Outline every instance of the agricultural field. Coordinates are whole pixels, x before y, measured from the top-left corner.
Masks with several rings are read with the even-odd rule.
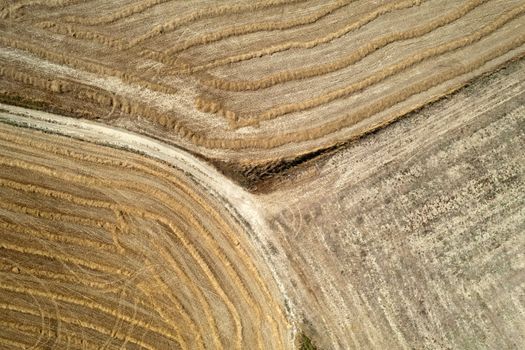
[[[520,349],[525,347],[525,15],[524,0],[374,0],[133,0],[0,0],[0,348],[10,349],[372,349]]]

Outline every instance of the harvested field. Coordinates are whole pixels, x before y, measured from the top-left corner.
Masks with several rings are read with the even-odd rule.
[[[523,54],[525,5],[519,0],[473,0],[460,2],[407,0],[390,2],[274,0],[242,1],[95,1],[70,1],[47,2],[35,1],[7,3],[2,9],[2,34],[0,38],[3,87],[0,93],[6,101],[18,101],[71,116],[93,119],[153,136],[224,164],[233,171],[271,168],[280,162],[347,141],[379,127],[462,86],[469,80]]]
[[[525,4],[523,0],[376,0],[227,0],[88,0],[0,0],[0,349],[48,349],[520,349],[525,347],[525,75]]]
[[[299,312],[298,317],[322,349],[520,349],[525,343],[525,154],[525,63],[520,63],[492,76],[490,80],[481,80],[449,99],[422,110],[322,160],[318,159],[274,183],[260,199],[274,240],[275,254],[270,256],[274,266],[281,266],[280,277],[288,284],[289,298]]]
[[[83,124],[62,128],[40,120],[37,124],[45,133],[0,123],[0,142],[2,146],[0,188],[1,269],[0,306],[3,332],[0,337],[21,347],[28,346],[62,348],[68,346],[98,348],[103,344],[111,348],[263,348],[286,348],[290,341],[290,328],[276,286],[249,239],[255,233],[237,211],[238,201],[245,201],[234,184],[217,183],[218,173],[191,157],[166,147],[155,150],[158,160],[110,146],[96,144],[108,138],[127,140],[131,136],[119,131],[100,132],[95,125]],[[16,110],[1,116],[16,124],[35,123]],[[135,142],[127,142],[127,146],[145,151],[156,146],[154,142],[141,142],[140,138]],[[91,142],[75,140],[75,131],[92,137]],[[57,129],[66,130],[70,138],[49,134]]]

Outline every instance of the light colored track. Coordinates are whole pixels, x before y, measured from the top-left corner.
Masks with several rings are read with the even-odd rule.
[[[277,286],[266,264],[253,252],[258,243],[249,238],[258,225],[257,215],[250,206],[251,197],[212,168],[184,152],[143,137],[92,123],[2,105],[0,115],[1,172],[0,241],[4,268],[0,278],[0,296],[4,312],[11,310],[5,319],[16,324],[22,322],[27,314],[41,315],[45,320],[60,322],[64,326],[53,336],[54,342],[62,342],[79,327],[89,335],[89,341],[150,349],[167,348],[290,348],[292,334]],[[118,149],[124,147],[154,156],[156,160]],[[33,274],[40,260],[46,263],[46,268]],[[38,347],[45,340],[30,337]],[[11,301],[11,295],[16,295],[20,303]],[[70,137],[80,137],[91,142],[74,140]],[[52,131],[69,137],[49,135]],[[249,226],[243,217],[251,217]],[[27,303],[32,298],[39,303]],[[25,127],[8,126],[14,123]]]
[[[98,123],[0,104],[0,314],[0,343],[11,347],[132,348],[229,348],[296,349],[299,332],[307,333],[321,349],[492,348],[516,349],[524,340],[525,309],[522,298],[525,266],[524,205],[525,173],[523,147],[525,83],[525,63],[522,59],[487,77],[476,79],[469,87],[351,145],[302,164],[258,184],[258,194],[251,194],[190,153],[145,136]]]

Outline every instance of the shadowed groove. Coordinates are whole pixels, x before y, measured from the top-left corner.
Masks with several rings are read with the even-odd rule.
[[[9,1],[0,6],[0,14],[12,4],[35,4],[10,13],[0,36],[0,219],[0,327],[0,337],[17,342],[4,347],[148,349],[295,349],[314,344],[321,349],[383,348],[510,348],[525,340],[515,323],[522,320],[520,276],[524,266],[520,193],[524,190],[521,144],[525,77],[524,3],[520,0],[357,1],[343,8],[343,1],[247,0],[190,3],[159,0],[120,0],[112,4],[97,0],[58,9],[39,0]]]
[[[21,294],[25,294],[42,297],[51,300],[64,302],[88,308],[92,310],[97,310],[112,316],[118,319],[124,320],[133,325],[139,326],[147,330],[157,333],[166,337],[166,338],[173,339],[179,343],[179,335],[172,336],[172,330],[163,329],[148,324],[142,321],[133,319],[132,317],[128,316],[96,302],[91,301],[84,299],[79,299],[69,296],[67,296],[56,293],[39,290],[35,288],[27,288],[11,286],[0,284],[0,289]]]
[[[60,213],[43,210],[41,210],[35,207],[30,207],[22,205],[11,203],[0,203],[0,208],[16,213],[29,215],[36,218],[48,219],[54,221],[64,221],[69,223],[95,227],[96,228],[102,228],[111,229],[112,225],[108,223],[103,221],[86,218],[74,215]]]
[[[208,148],[216,148],[236,150],[240,150],[253,148],[264,149],[269,149],[292,143],[302,142],[323,137],[340,129],[353,124],[351,120],[363,119],[388,108],[397,103],[399,103],[420,92],[426,90],[426,87],[419,90],[410,89],[410,94],[403,92],[404,98],[399,98],[399,93],[395,96],[391,96],[380,103],[373,106],[369,109],[365,107],[354,113],[352,118],[347,117],[343,119],[339,118],[316,128],[302,130],[294,132],[285,132],[268,139],[260,137],[248,137],[241,139],[227,139],[205,136],[192,131],[179,122],[169,123],[164,122],[162,125],[176,132],[182,137],[190,140],[196,144]],[[438,75],[437,80],[421,82],[416,86],[423,86],[434,87],[445,81],[453,79],[458,76],[469,73],[490,61],[522,45],[518,36],[511,45],[503,46],[505,49],[499,48],[493,49],[489,55],[482,57],[478,57],[474,64],[466,64],[459,68],[454,68]],[[389,123],[388,119],[381,124],[369,126],[369,131],[376,128]],[[146,113],[145,116],[154,120],[159,121],[160,117],[154,114],[150,115]],[[412,108],[416,108],[422,105],[418,104]]]
[[[28,236],[42,238],[47,240],[72,244],[76,244],[82,246],[90,247],[96,249],[104,250],[110,252],[114,252],[116,251],[113,246],[106,244],[86,239],[65,236],[55,232],[51,232],[44,230],[36,230],[23,226],[19,224],[12,224],[7,222],[0,218],[0,228],[17,232],[18,233],[26,234]]]
[[[231,4],[220,6],[207,8],[196,11],[190,14],[163,24],[157,26],[148,32],[132,40],[130,44],[131,46],[135,46],[145,41],[155,37],[172,31],[184,25],[206,18],[211,18],[219,16],[223,16],[261,10],[269,8],[305,2],[307,0],[260,0],[245,4]]]
[[[24,343],[18,341],[12,340],[12,339],[0,336],[0,343],[5,343],[3,344],[9,345],[15,348],[24,349],[28,348],[26,347],[28,346]]]
[[[185,280],[187,285],[191,288],[198,300],[202,307],[206,316],[206,322],[210,325],[211,331],[213,335],[213,344],[219,348],[223,346],[220,339],[218,327],[217,323],[212,315],[210,304],[203,292],[192,283],[190,278],[183,269],[180,268],[179,265],[170,254],[166,252],[164,247],[161,247],[153,241],[153,246],[161,252],[161,256],[165,258],[169,265],[177,271],[183,276]],[[165,287],[165,283],[161,280],[159,276],[154,277],[159,283],[162,286],[163,290],[170,289]],[[235,336],[239,337],[238,332]],[[168,295],[172,294],[171,290]],[[202,331],[205,329],[201,327]]]
[[[41,329],[37,327],[15,322],[5,321],[0,320],[0,326],[5,327],[7,327],[25,332],[32,333],[36,334],[41,332]]]
[[[281,146],[289,143],[310,140],[321,137],[354,124],[372,115],[380,112],[396,104],[405,100],[414,95],[427,90],[455,77],[473,71],[489,61],[494,59],[506,53],[511,50],[522,46],[525,42],[525,37],[521,36],[516,38],[510,42],[499,46],[488,54],[477,58],[460,67],[453,68],[441,74],[437,74],[430,78],[426,79],[392,95],[386,97],[379,103],[372,106],[365,106],[346,116],[340,117],[317,128],[312,128],[294,132],[287,132],[271,139],[248,138],[241,140],[230,140],[208,139],[211,144],[219,143],[222,147],[230,149],[245,148],[261,148],[266,149]]]
[[[74,56],[70,54],[64,54],[41,46],[30,41],[23,41],[4,33],[0,38],[0,44],[13,48],[29,52],[34,55],[41,57],[52,62],[64,64],[76,68],[83,69],[96,74],[100,74],[117,77],[125,82],[144,86],[151,90],[173,95],[178,89],[165,85],[146,80],[128,71],[121,70],[98,63],[92,60],[85,60]],[[7,69],[0,71],[6,74],[10,74],[13,69]]]
[[[150,270],[165,296],[166,296],[174,303],[177,310],[182,315],[190,325],[192,331],[197,337],[197,341],[199,348],[205,348],[204,342],[202,338],[202,334],[196,330],[197,325],[195,321],[188,313],[178,299],[154,269],[154,266],[146,257],[145,262],[149,270]],[[209,313],[210,308],[198,289],[196,289],[196,293],[205,313],[207,314],[207,321],[213,333],[213,341],[215,346],[219,347],[221,346],[219,337],[217,327]],[[152,303],[156,308],[160,315],[166,320],[168,324],[177,323],[178,319],[172,319],[164,313],[161,306],[155,301],[155,297],[152,297],[147,288],[140,286],[138,287],[144,291],[145,295],[149,297]],[[177,264],[173,264],[173,267],[178,270],[181,270]],[[180,275],[187,277],[183,271],[179,271]],[[205,329],[201,326],[201,332],[204,333]]]
[[[57,273],[53,272],[39,269],[29,268],[25,265],[17,264],[16,267],[18,269],[18,273],[24,274],[25,273],[29,274],[38,278],[64,282],[74,284],[82,284],[88,287],[97,289],[112,293],[116,291],[118,287],[112,288],[107,288],[110,283],[106,282],[102,282],[91,280],[85,280],[79,277],[78,274],[70,273],[71,274]],[[7,269],[13,265],[12,261],[9,263],[4,263],[0,262],[0,269]],[[2,256],[0,260],[5,260]]]
[[[427,79],[420,82],[403,91],[388,96],[377,104],[370,106],[366,106],[349,115],[337,118],[334,120],[319,127],[302,130],[294,132],[286,132],[275,136],[270,139],[256,138],[245,138],[241,140],[227,140],[216,138],[206,138],[204,143],[210,147],[214,146],[229,149],[242,149],[257,148],[268,149],[284,145],[295,142],[301,142],[322,137],[346,127],[350,126],[374,114],[378,113],[423,91],[427,90],[455,77],[474,71],[488,62],[514,49],[522,46],[525,39],[519,36],[510,42],[495,48],[487,55],[479,57],[475,60],[461,66],[453,68],[443,73],[434,75],[433,79]],[[369,130],[373,130],[381,125],[372,125]],[[382,125],[388,124],[391,121],[383,121]],[[519,12],[523,12],[519,8]],[[416,104],[413,108],[417,108]]]
[[[51,254],[45,250],[33,248],[34,247],[24,247],[9,243],[0,242],[0,248],[22,253],[35,255],[51,259],[52,260],[57,260],[75,265],[83,266],[92,270],[118,275],[120,275],[123,277],[132,277],[133,275],[131,272],[120,269],[114,269],[110,267],[103,265],[98,264],[91,261],[56,253]]]

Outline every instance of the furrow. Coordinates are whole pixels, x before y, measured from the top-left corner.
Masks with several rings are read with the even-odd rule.
[[[99,105],[109,108],[113,111],[119,111],[131,117],[142,117],[161,127],[174,132],[182,138],[196,144],[200,144],[206,142],[204,137],[186,126],[177,116],[162,112],[127,98],[115,95],[109,97],[101,89],[100,92],[92,90],[80,90],[79,92],[83,97]],[[90,117],[98,117],[90,115]]]
[[[79,299],[72,297],[49,291],[40,290],[33,288],[27,288],[2,284],[0,284],[0,289],[16,293],[42,297],[50,300],[63,302],[94,310],[99,311],[116,318],[124,321],[132,325],[140,327],[148,331],[161,335],[166,338],[174,341],[180,344],[178,335],[173,336],[173,330],[155,326],[133,318],[116,310],[87,299]]]
[[[196,285],[187,274],[179,265],[175,259],[170,254],[165,251],[165,247],[161,246],[154,240],[152,244],[169,265],[173,269],[178,272],[178,276],[182,276],[185,282],[185,285],[189,287],[192,291],[192,295],[196,297],[206,317],[206,321],[210,327],[213,339],[214,346],[220,348],[223,346],[220,340],[219,332],[216,320],[215,319],[212,314],[212,309],[202,290],[196,286]],[[160,283],[161,286],[165,283],[164,282]],[[152,264],[150,268],[154,268]],[[169,286],[167,289],[170,290]],[[164,289],[165,287],[160,287]],[[149,291],[147,291],[148,295]]]
[[[392,2],[379,6],[374,10],[366,14],[360,19],[322,37],[306,41],[296,41],[286,42],[281,44],[270,46],[240,54],[214,60],[210,62],[189,67],[176,70],[181,73],[193,73],[208,70],[214,68],[274,54],[292,49],[310,49],[322,44],[328,43],[343,36],[364,26],[370,22],[387,13],[398,10],[405,9],[415,6],[420,5],[422,0],[405,0]],[[175,63],[177,59],[173,58],[170,63]],[[169,63],[168,61],[163,63]]]
[[[72,194],[48,189],[33,185],[28,185],[11,181],[7,182],[0,179],[0,186],[3,185],[26,192],[50,196],[54,198],[65,200],[73,203],[90,207],[105,208],[112,209],[112,202],[96,201],[91,199],[87,199],[73,195]],[[39,232],[31,232],[37,237],[41,236],[41,237],[58,241],[78,244],[81,246],[102,245],[92,241],[85,242],[85,240],[71,238],[71,237],[48,234],[43,234]],[[3,225],[0,220],[0,228],[2,227],[10,229],[13,229],[12,225]],[[191,280],[187,279],[186,283],[191,283]],[[116,249],[112,249],[113,253]],[[134,210],[138,212],[138,209]]]
[[[130,40],[117,39],[98,32],[78,29],[75,25],[49,20],[38,23],[37,26],[43,29],[52,30],[53,32],[71,36],[78,39],[93,41],[111,48],[122,50],[127,50],[165,33],[173,31],[183,25],[191,23],[201,19],[232,14],[258,10],[276,6],[280,6],[305,1],[305,0],[269,0],[249,4],[225,5],[212,8],[203,9],[164,24],[158,25],[149,31]]]
[[[144,115],[149,119],[156,122],[167,129],[175,132],[181,137],[190,141],[195,145],[210,149],[218,148],[224,150],[231,150],[258,149],[262,150],[275,148],[287,144],[307,141],[321,138],[342,128],[352,125],[353,121],[382,111],[424,90],[415,92],[411,89],[405,91],[413,91],[407,97],[399,100],[399,94],[374,107],[367,107],[344,117],[338,118],[336,122],[328,123],[320,127],[297,131],[282,133],[271,138],[251,137],[231,139],[226,139],[213,137],[194,132],[180,122],[169,119],[164,116],[160,116]],[[492,51],[490,55],[482,57],[484,59],[487,57],[493,57],[480,63],[479,60],[460,69],[453,69],[454,75],[448,71],[443,73],[436,78],[439,83],[433,84],[427,81],[417,85],[434,87],[444,82],[442,77],[451,75],[451,79],[456,77],[473,71],[479,68],[484,64],[498,57],[503,55],[509,51],[521,47],[520,39],[516,39],[507,51],[497,49]],[[389,123],[394,119],[400,116],[396,116],[381,123],[369,126],[367,130],[374,130]],[[421,104],[416,104],[414,108],[421,106]],[[393,99],[398,101],[392,104]],[[494,52],[498,55],[493,56]],[[381,106],[380,110],[377,106]],[[369,112],[377,111],[373,113]]]
[[[175,234],[175,235],[183,245],[190,255],[196,262],[199,267],[208,279],[214,290],[218,293],[234,321],[236,329],[237,346],[238,350],[242,348],[242,326],[239,314],[233,303],[221,287],[215,275],[211,270],[209,266],[206,262],[201,253],[195,248],[194,244],[187,239],[182,231],[176,226],[170,222],[162,220],[160,222],[170,228],[171,232]],[[157,247],[158,250],[162,252],[161,248],[155,240],[152,244]]]
[[[15,322],[0,320],[0,326],[3,327],[8,327],[12,329],[14,329],[25,332],[30,333],[38,334],[41,330],[41,328],[35,326],[31,326],[26,324]]]
[[[6,210],[16,213],[28,215],[37,218],[41,218],[51,220],[51,221],[68,222],[75,224],[107,229],[108,230],[112,229],[113,225],[103,221],[80,217],[78,216],[60,213],[57,213],[39,209],[34,207],[29,207],[22,205],[11,203],[0,202],[0,208]]]
[[[221,215],[214,210],[199,196],[194,195],[194,192],[190,189],[178,179],[167,172],[157,170],[153,167],[119,161],[115,161],[111,159],[104,159],[97,156],[88,156],[70,150],[66,148],[50,148],[41,143],[36,143],[32,140],[22,139],[16,136],[0,133],[0,139],[5,136],[11,142],[15,142],[29,145],[33,147],[51,152],[55,152],[79,160],[110,165],[116,168],[125,168],[143,172],[156,177],[165,177],[192,199],[197,202],[204,211],[211,214],[216,222],[220,227],[219,231],[223,234],[223,237],[236,246],[235,242],[232,239],[235,235],[230,226],[225,222]],[[266,286],[262,280],[259,273],[248,256],[245,250],[238,246],[236,248],[242,256],[243,263],[247,265],[249,270],[256,279],[260,288],[262,288],[265,295],[270,302],[274,302]],[[71,179],[69,177],[65,177],[61,174],[56,173],[50,175],[59,177],[67,181]],[[87,178],[79,178],[78,183],[91,183],[91,180]],[[167,203],[172,203],[169,196],[163,195],[162,200]],[[275,305],[278,312],[285,320],[283,311],[276,305]],[[42,168],[35,171],[44,171],[45,174],[50,174]],[[127,208],[125,209],[131,212],[135,212],[135,210]],[[100,203],[100,207],[107,207],[107,205]],[[208,238],[209,233],[201,232]],[[200,223],[196,227],[202,227]],[[233,266],[230,262],[227,266]],[[191,217],[191,211],[188,215]],[[98,185],[94,182],[93,185]]]
[[[117,112],[126,113],[126,111],[131,111],[132,108],[126,99],[115,95],[103,89],[92,86],[63,79],[52,79],[41,77],[35,74],[26,72],[12,67],[0,67],[0,76],[8,78],[9,80],[31,86],[52,94],[55,96],[60,94],[63,95],[67,94],[67,97],[71,97],[78,101],[91,102],[103,108],[112,109],[106,118],[110,117],[112,113]],[[83,113],[82,116],[88,118],[97,118],[93,115]],[[72,109],[71,114],[79,114],[72,111],[76,109]]]
[[[242,280],[239,273],[234,267],[234,265],[216,243],[212,235],[192,213],[192,212],[162,193],[157,193],[158,197],[164,202],[169,203],[174,207],[176,212],[182,214],[185,220],[190,223],[192,227],[196,227],[201,236],[205,238],[210,249],[221,262],[226,269],[231,281],[236,283],[237,290],[241,292],[245,300],[256,313],[260,323],[262,320],[260,305],[256,302],[252,294],[248,289]],[[216,281],[214,275],[199,252],[193,247],[192,243],[188,241],[183,236],[183,232],[179,232],[177,235],[187,249],[192,251],[191,255],[201,260],[204,268],[208,271],[210,280],[213,277],[219,293],[224,299],[233,314],[234,306],[223,292],[217,279]],[[240,318],[235,320],[238,322],[239,340],[242,339],[241,330]],[[170,223],[165,221],[164,224],[169,225],[173,230],[179,227],[173,227]],[[231,242],[231,238],[226,238]],[[241,346],[240,340],[238,345]]]
[[[148,344],[141,340],[127,334],[123,334],[118,331],[112,332],[107,329],[103,327],[89,322],[83,321],[77,318],[72,318],[58,314],[57,313],[56,318],[62,322],[75,325],[84,328],[96,331],[97,332],[126,342],[130,342],[139,346],[145,349],[152,350],[157,350],[154,346]],[[40,313],[32,309],[13,305],[10,304],[0,303],[0,309],[7,310],[30,315],[39,317],[43,316]]]
[[[525,37],[522,35],[511,41],[494,49],[490,53],[459,67],[452,68],[441,74],[436,74],[429,78],[415,84],[384,98],[381,102],[373,105],[360,108],[351,114],[340,117],[333,121],[316,128],[311,128],[293,132],[289,132],[277,135],[270,139],[264,138],[248,138],[241,140],[234,140],[208,139],[209,144],[219,144],[221,148],[230,149],[246,149],[250,148],[267,149],[278,147],[290,143],[307,141],[320,138],[349,126],[353,125],[362,120],[404,101],[412,96],[432,88],[459,76],[473,71],[481,67],[488,62],[501,56],[514,49],[521,47],[525,41]],[[367,130],[374,130],[382,126],[390,123],[392,119],[369,126]]]
[[[177,310],[185,319],[190,326],[191,332],[197,339],[198,348],[204,349],[205,347],[202,336],[207,331],[201,326],[200,328],[201,332],[197,332],[197,324],[187,311],[173,292],[173,289],[167,286],[165,282],[161,279],[159,273],[155,270],[154,265],[148,258],[145,258],[145,263],[161,290],[164,297],[167,296],[174,305]],[[213,317],[209,313],[211,309],[206,300],[203,296],[201,291],[197,291],[196,295],[207,317],[207,321],[211,328],[213,333],[215,346],[220,346],[217,327]],[[139,285],[139,289],[148,297],[159,314],[167,324],[177,324],[180,320],[171,318],[163,311],[164,307],[156,302],[157,298],[152,296],[149,290],[141,285]],[[179,268],[178,264],[173,264],[176,270],[183,273],[179,274],[188,278],[184,271]],[[191,288],[196,289],[193,282],[188,284],[184,284]]]
[[[164,3],[169,2],[174,0],[145,0],[137,4],[135,3],[123,9],[118,10],[117,12],[97,17],[71,16],[65,16],[60,18],[61,22],[69,22],[84,25],[88,25],[92,26],[99,25],[105,25],[113,23],[119,20],[124,19],[143,12],[151,8]]]
[[[168,219],[153,213],[120,204],[120,208],[141,217],[159,222],[170,228],[183,243],[186,249],[187,249],[206,275],[210,280],[214,286],[220,288],[218,282],[215,278],[208,265],[194,246],[194,245],[185,238],[183,232]],[[63,220],[75,223],[79,223],[96,227],[103,227],[110,230],[114,227],[108,227],[108,223],[96,220],[87,219],[69,215],[49,212],[33,208],[29,208],[11,203],[6,203],[0,202],[0,207],[12,211],[27,214],[54,220]],[[126,188],[125,184],[121,184],[117,182],[106,181],[98,181],[80,176],[76,179],[80,183],[98,185],[102,184],[110,187],[118,185],[122,188]],[[219,247],[213,247],[214,254],[220,259],[223,266],[231,268],[231,264],[224,260],[224,254],[222,254]],[[209,234],[193,216],[187,217],[195,228],[196,227],[209,238]],[[60,197],[63,199],[72,199],[72,195],[68,194]],[[87,202],[85,199],[74,201],[80,204]],[[226,297],[222,291],[217,290],[217,292]],[[184,210],[186,215],[190,215],[188,211]],[[182,208],[178,205],[177,212]],[[230,300],[228,305],[233,306]],[[168,197],[164,199],[171,201]],[[240,285],[241,289],[245,286]]]
[[[1,336],[0,337],[0,344],[4,344],[8,345],[14,349],[15,348],[23,349],[23,350],[27,349],[28,346],[25,343],[19,342],[15,340]]]
[[[46,339],[45,337],[46,333],[45,332],[46,330],[36,326],[30,326],[22,323],[7,321],[0,321],[0,327],[4,327],[4,329],[9,329],[24,333],[24,337],[25,336],[37,335],[39,337],[33,346],[29,347],[29,349],[33,349],[37,348],[37,345],[44,345],[44,344],[40,344],[39,340],[42,339],[45,343]],[[77,334],[70,332],[65,331],[62,328],[60,333],[52,335],[58,340],[65,343],[69,345],[72,344],[78,348],[90,350],[100,350],[100,344],[98,345],[84,338],[76,338]],[[117,349],[117,346],[110,346],[109,349]],[[24,349],[28,349],[25,345]],[[54,346],[57,346],[56,342]]]
[[[138,37],[131,41],[131,46],[135,46],[145,41],[172,31],[184,25],[195,22],[202,19],[217,17],[256,11],[274,7],[282,6],[305,2],[307,0],[263,0],[245,4],[233,4],[211,7],[202,9],[160,25],[158,25],[148,32]]]
[[[14,17],[20,10],[28,7],[37,6],[45,6],[49,8],[60,7],[67,6],[79,2],[79,0],[27,0],[25,1],[19,1],[3,9],[0,13],[0,18],[6,19],[7,18]]]
[[[19,82],[56,93],[60,93],[72,91],[74,85],[67,81],[60,79],[49,79],[41,78],[33,74],[28,73],[21,70],[16,69],[13,67],[8,67],[4,66],[0,68],[0,76],[7,78],[11,80]]]
[[[107,105],[107,107],[111,107],[113,111],[117,110],[130,116],[135,117],[141,117],[145,118],[159,126],[174,132],[180,137],[197,145],[208,145],[207,147],[213,148],[214,144],[209,144],[205,137],[187,127],[177,116],[159,112],[159,111],[126,98],[118,96],[112,96],[112,98],[108,100],[104,93],[98,94],[94,91],[87,91],[83,94],[86,98],[101,105]],[[2,40],[2,36],[0,36],[0,43]]]
[[[267,88],[279,84],[291,81],[310,78],[326,74],[343,69],[361,60],[376,51],[392,43],[421,37],[441,27],[449,24],[463,17],[468,13],[488,0],[476,0],[470,1],[464,5],[448,13],[429,22],[412,29],[405,31],[395,32],[376,39],[358,48],[351,54],[346,57],[330,62],[309,67],[284,71],[272,74],[254,81],[241,80],[239,81],[220,79],[216,78],[207,80],[201,80],[202,84],[218,89],[232,91],[252,91]]]
[[[365,89],[428,59],[469,46],[479,41],[502,27],[510,21],[522,15],[525,10],[525,5],[521,5],[502,15],[492,22],[486,25],[480,30],[447,43],[417,52],[406,59],[382,69],[369,76],[346,87],[328,92],[311,99],[295,103],[287,104],[274,107],[258,115],[237,120],[236,125],[240,127],[250,125],[257,125],[259,122],[273,119],[290,113],[302,111],[323,105]]]
[[[110,189],[115,187],[125,189],[131,188],[135,190],[149,190],[153,196],[160,196],[163,202],[172,206],[177,213],[182,214],[184,219],[198,229],[200,233],[205,236],[211,246],[216,246],[213,251],[217,257],[222,260],[223,265],[228,267],[233,268],[233,264],[214,242],[215,242],[209,231],[205,229],[203,225],[192,213],[192,212],[170,197],[148,186],[130,186],[125,182],[122,183],[117,181],[101,180],[80,175],[75,176],[70,174],[66,174],[59,177],[64,180],[77,182],[81,184],[89,184],[93,186],[108,186]],[[76,196],[66,192],[46,189],[35,185],[27,186],[23,184],[12,181],[0,181],[0,186],[6,186],[31,193],[36,193],[72,202],[72,203],[89,207],[95,207],[115,210],[120,209],[138,216],[168,224],[170,220],[160,215],[134,207],[119,203],[118,208],[112,203],[99,200],[96,201]],[[90,225],[96,227],[104,227],[109,230],[115,227],[108,227],[109,223],[76,217],[71,217],[66,214],[56,214],[52,218],[60,218],[65,215],[66,220],[70,221],[81,220],[83,224]],[[43,211],[39,211],[33,208],[26,209],[14,204],[8,206],[13,210],[20,210],[39,217],[49,218],[53,213]],[[240,280],[237,271],[233,270],[235,274],[231,275],[233,280],[241,282],[240,286],[242,291],[250,294],[245,286]],[[7,161],[0,159],[1,164],[9,164]],[[19,161],[21,167],[25,164]]]
[[[46,339],[46,334],[48,338],[50,336],[45,333],[50,330],[48,330],[35,326],[30,326],[22,323],[7,321],[0,321],[0,327],[4,327],[4,329],[8,329],[23,333],[24,336],[29,336],[34,335],[38,336],[37,341],[30,347],[24,347],[24,349],[35,349],[42,345],[46,346]],[[90,350],[100,350],[100,344],[97,345],[89,340],[82,338],[77,338],[78,335],[72,332],[68,332],[63,329],[62,328],[60,333],[51,335],[57,340],[65,343],[69,345],[72,344],[78,348]],[[117,346],[110,346],[109,349],[117,349]],[[54,346],[58,346],[55,342]],[[41,345],[40,339],[43,343]]]
[[[35,26],[42,29],[50,31],[57,34],[67,35],[76,39],[78,39],[95,42],[110,48],[118,50],[126,50],[131,49],[134,45],[131,41],[115,38],[110,35],[103,34],[99,32],[79,29],[75,26],[71,24],[48,20],[37,23]]]
[[[160,196],[163,202],[172,206],[175,211],[182,214],[184,218],[206,238],[211,249],[217,258],[221,260],[223,266],[225,266],[232,282],[236,282],[241,292],[246,300],[256,312],[260,315],[262,311],[245,285],[229,259],[215,242],[210,233],[206,230],[202,224],[190,211],[183,207],[178,202],[174,202],[170,197],[158,192],[154,189],[150,189],[154,196]],[[182,232],[167,219],[161,216],[124,205],[118,205],[123,210],[138,216],[160,222],[174,230],[177,236],[183,243],[186,248],[211,281],[215,288],[220,288],[218,281],[215,278],[208,265],[202,257],[200,253],[196,250],[191,242],[187,241]],[[33,186],[30,188],[33,192],[44,193],[62,199],[71,201],[77,204],[89,205],[93,205],[93,202],[65,193],[57,191],[50,191]],[[113,181],[105,181],[84,177],[86,176],[66,176],[69,181],[74,179],[80,183],[98,186],[103,185],[110,187],[129,188],[126,184]],[[233,314],[235,313],[233,304],[221,289],[216,291],[221,295]],[[100,207],[109,208],[112,203],[105,203],[101,201],[97,201],[96,206]],[[237,316],[232,316],[237,320],[240,334],[240,318]],[[140,187],[144,191],[144,187],[139,185],[137,191]],[[242,343],[239,337],[239,346]],[[18,165],[23,166],[22,161]],[[272,320],[272,326],[276,328]],[[261,321],[261,316],[257,318]]]
[[[252,23],[243,25],[227,27],[219,31],[210,33],[195,37],[185,41],[181,44],[169,49],[165,50],[164,54],[168,55],[172,55],[196,46],[209,44],[227,38],[235,36],[239,36],[257,32],[283,30],[314,23],[323,18],[357,0],[340,0],[332,4],[328,5],[319,11],[315,13],[294,19],[269,22],[268,21]]]
[[[78,277],[75,273],[70,274],[66,274],[50,271],[39,269],[35,269],[27,266],[23,266],[18,263],[15,265],[18,269],[16,273],[26,274],[40,278],[47,279],[51,281],[56,281],[73,284],[77,284],[85,286],[93,289],[102,290],[105,292],[116,293],[120,287],[108,288],[108,284],[113,283],[111,282],[107,283],[99,282],[92,280],[82,279]],[[12,262],[7,262],[1,263],[0,261],[0,269],[7,269],[13,266]],[[0,259],[8,261],[4,258],[0,257]]]
[[[46,258],[54,260],[58,260],[67,263],[75,265],[83,266],[92,270],[99,271],[108,274],[119,275],[124,277],[129,278],[133,277],[133,273],[127,271],[120,268],[116,269],[112,267],[103,265],[90,261],[70,256],[55,252],[50,252],[46,250],[41,250],[36,248],[30,247],[25,247],[9,243],[4,242],[0,242],[0,248],[20,253],[40,256]]]
[[[172,87],[145,80],[126,71],[121,71],[117,69],[93,62],[74,57],[70,54],[64,54],[47,49],[29,42],[10,37],[4,34],[0,38],[0,44],[9,47],[25,51],[52,62],[67,65],[77,69],[84,69],[92,73],[116,77],[127,83],[134,84],[159,92],[167,94],[175,94],[178,90]]]
[[[7,179],[0,177],[0,187],[4,187],[32,194],[36,194],[57,199],[65,200],[72,203],[82,205],[87,207],[91,207],[107,209],[115,209],[115,203],[89,198],[79,197],[67,192],[55,190],[40,186]]]
[[[111,245],[106,244],[86,239],[72,237],[61,234],[53,233],[48,231],[40,230],[36,230],[17,224],[11,224],[6,222],[0,218],[0,228],[11,231],[26,235],[29,237],[36,237],[56,242],[61,242],[85,247],[89,247],[94,249],[99,250],[115,253],[115,248]]]

